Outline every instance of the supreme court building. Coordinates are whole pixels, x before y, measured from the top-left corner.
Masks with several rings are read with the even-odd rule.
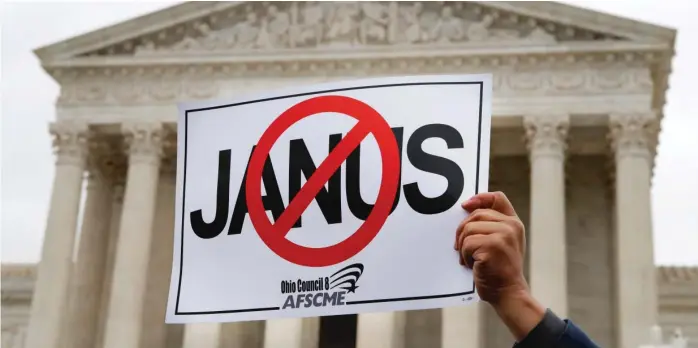
[[[55,176],[41,261],[37,266],[11,267],[3,275],[3,299],[22,298],[26,307],[3,303],[3,314],[16,319],[7,347],[48,348],[224,348],[327,348],[510,347],[513,339],[486,304],[469,307],[243,323],[166,325],[164,319],[172,258],[174,218],[177,102],[226,97],[285,86],[373,76],[467,73],[494,73],[490,189],[506,191],[527,227],[529,244],[527,274],[535,296],[562,316],[573,318],[603,347],[634,348],[649,341],[650,327],[662,321],[688,326],[686,307],[698,313],[697,297],[660,297],[662,274],[687,282],[678,289],[692,288],[698,278],[696,270],[661,270],[654,267],[650,202],[650,181],[676,34],[674,30],[557,3],[521,2],[423,2],[189,2],[37,49],[43,67],[60,85],[56,121],[49,126],[56,150]],[[663,311],[662,298],[676,299],[679,304]],[[77,221],[84,194],[84,210]]]

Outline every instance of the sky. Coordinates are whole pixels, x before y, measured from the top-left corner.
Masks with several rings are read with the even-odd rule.
[[[35,262],[39,260],[52,184],[54,165],[48,123],[55,119],[55,101],[58,95],[58,86],[42,69],[32,50],[39,47],[169,6],[176,2],[82,2],[60,3],[0,2],[1,92],[0,144],[1,154],[0,189],[1,201],[1,262]],[[565,1],[574,5],[678,29],[678,38],[662,128],[652,187],[652,198],[655,262],[661,265],[698,265],[698,126],[698,109],[694,91],[694,81],[698,80],[698,19],[698,1],[651,1],[639,0],[607,1]]]

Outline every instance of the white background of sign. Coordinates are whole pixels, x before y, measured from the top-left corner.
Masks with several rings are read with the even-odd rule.
[[[300,87],[231,100],[181,104],[178,128],[178,158],[174,261],[167,313],[167,322],[232,321],[442,307],[477,301],[476,295],[419,300],[237,313],[187,314],[181,313],[222,312],[249,308],[282,306],[287,296],[280,292],[280,281],[326,277],[349,264],[361,262],[365,268],[355,293],[347,294],[346,299],[354,301],[436,295],[472,291],[472,273],[458,264],[458,253],[452,248],[457,223],[466,216],[458,203],[442,214],[424,215],[414,212],[406,202],[402,188],[407,183],[417,182],[420,190],[426,197],[440,196],[448,184],[444,177],[415,169],[407,158],[405,150],[408,139],[416,129],[426,124],[441,123],[455,127],[463,137],[464,149],[447,149],[444,140],[430,139],[422,143],[424,152],[451,159],[461,167],[466,182],[459,203],[475,194],[478,128],[478,115],[482,107],[480,143],[479,192],[487,191],[491,116],[491,75],[447,75],[369,79]],[[392,127],[404,127],[400,202],[373,241],[355,256],[334,266],[322,267],[302,267],[286,261],[267,248],[255,231],[248,214],[241,235],[226,235],[228,227],[250,152],[270,123],[284,111],[299,102],[321,95],[341,95],[361,100],[379,112]],[[288,205],[288,164],[289,140],[303,138],[317,167],[327,155],[330,134],[346,134],[357,121],[342,114],[323,113],[300,121],[287,130],[275,144],[270,154],[283,200]],[[351,235],[363,223],[351,214],[346,201],[344,163],[342,173],[342,223],[328,226],[315,200],[302,215],[302,227],[291,230],[287,236],[293,242],[310,247],[320,247],[336,244]],[[191,212],[202,208],[205,222],[213,221],[216,208],[218,153],[226,149],[232,149],[229,216],[223,233],[213,239],[201,239],[193,233],[189,218]],[[186,110],[287,95],[334,89],[391,84],[477,81],[483,82],[481,99],[479,84],[401,86],[354,90],[288,98],[212,110],[189,113],[187,131],[186,201],[182,203],[185,141],[184,115]],[[375,203],[381,176],[380,152],[371,134],[361,143],[361,196],[366,203]],[[184,246],[180,288],[180,269],[182,242]],[[180,314],[174,314],[177,301]]]

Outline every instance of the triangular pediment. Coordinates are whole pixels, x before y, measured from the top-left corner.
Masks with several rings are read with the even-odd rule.
[[[185,3],[36,50],[37,55],[44,61],[97,56],[159,56],[188,54],[195,52],[242,54],[271,52],[283,54],[285,50],[301,50],[306,52],[336,48],[354,50],[385,48],[390,46],[439,47],[538,46],[566,44],[572,42],[601,41],[670,42],[674,34],[673,30],[602,14],[558,3],[510,2],[422,2],[197,2]]]

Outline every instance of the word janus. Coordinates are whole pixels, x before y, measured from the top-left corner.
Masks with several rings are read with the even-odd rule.
[[[463,148],[464,144],[461,134],[452,126],[441,124],[429,124],[416,129],[406,141],[406,153],[408,161],[417,169],[442,176],[448,181],[447,189],[438,197],[427,197],[420,192],[417,182],[408,183],[402,186],[406,202],[416,212],[422,214],[439,214],[451,208],[458,200],[464,187],[464,176],[458,164],[446,158],[427,153],[422,150],[422,145],[426,140],[434,138],[442,139],[449,149]],[[193,232],[202,239],[209,239],[217,236],[224,230],[228,220],[230,200],[229,196],[231,161],[231,150],[219,151],[216,206],[216,213],[212,222],[204,221],[202,209],[190,212],[190,219]],[[345,184],[347,204],[352,214],[358,219],[366,220],[374,205],[365,202],[360,195],[360,162],[361,150],[359,145],[348,157],[345,164],[346,177]],[[290,202],[301,189],[301,174],[307,179],[314,173],[317,167],[302,139],[290,140],[288,188],[288,197]],[[328,224],[342,223],[341,203],[342,195],[340,166],[330,178],[326,186],[318,192],[315,199],[324,217]],[[280,217],[285,208],[271,158],[267,157],[263,168],[262,179],[266,193],[262,200],[265,210],[270,211],[275,221]],[[246,202],[246,169],[230,219],[227,235],[240,234],[248,209]],[[392,129],[398,145],[401,165],[404,136],[403,127],[396,127]],[[331,134],[329,138],[329,152],[342,140],[342,134]],[[398,189],[392,209],[396,208],[401,196]],[[293,227],[302,227],[300,216]]]

